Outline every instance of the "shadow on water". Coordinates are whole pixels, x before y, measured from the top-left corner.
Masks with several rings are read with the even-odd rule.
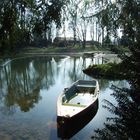
[[[95,116],[98,110],[98,105],[99,103],[98,98],[95,103],[85,112],[87,113],[82,114],[79,116],[74,117],[70,118],[63,118],[57,117],[57,134],[59,138],[64,139],[69,139],[77,133],[91,121]]]

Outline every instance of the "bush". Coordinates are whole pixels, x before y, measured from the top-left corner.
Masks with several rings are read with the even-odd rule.
[[[87,69],[83,70],[83,72],[89,75],[96,77],[102,77],[110,79],[110,78],[113,79],[111,78],[115,79],[113,78],[121,79],[125,79],[126,77],[124,75],[123,68],[124,70],[123,66],[124,67],[122,63],[118,64],[114,63],[107,63],[109,64],[104,64],[89,66]]]

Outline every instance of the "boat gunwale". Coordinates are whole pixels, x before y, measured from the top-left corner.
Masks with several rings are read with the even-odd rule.
[[[64,89],[63,93],[60,94],[57,101],[57,116],[60,117],[67,118],[71,118],[82,112],[88,108],[90,106],[92,106],[92,103],[93,105],[96,100],[97,100],[99,92],[99,85],[97,80],[95,79],[93,80],[78,80],[73,83],[69,88],[66,88],[66,90],[68,90],[73,86],[78,85],[79,81],[93,82],[94,80],[96,82],[94,94],[96,95],[94,99],[90,104],[86,105],[85,104],[85,108],[84,106],[83,109],[79,112],[71,116],[67,116],[66,114],[66,116],[60,115],[58,111],[60,110],[58,110],[62,105],[63,107],[62,99],[66,92]],[[67,106],[69,106],[68,104]],[[74,107],[76,107],[75,105]]]

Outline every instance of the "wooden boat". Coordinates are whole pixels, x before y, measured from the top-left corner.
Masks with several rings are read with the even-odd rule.
[[[77,133],[87,125],[95,116],[98,110],[98,105],[99,103],[98,98],[90,108],[87,109],[89,110],[85,112],[87,113],[80,114],[80,116],[78,116],[78,115],[72,118],[65,119],[61,117],[58,117],[57,120],[57,136],[62,139],[69,139]]]
[[[69,87],[71,88],[67,88],[63,90],[65,91],[58,97],[57,104],[57,116],[60,117],[67,118],[71,118],[75,116],[89,108],[97,99],[98,98],[99,88],[98,81],[96,80],[78,80]]]
[[[64,89],[63,93],[58,97],[57,106],[57,115],[58,133],[58,137],[65,138],[69,138],[79,131],[82,127],[83,127],[95,116],[96,112],[97,112],[99,87],[98,82],[97,80],[79,80],[74,83],[68,88]]]

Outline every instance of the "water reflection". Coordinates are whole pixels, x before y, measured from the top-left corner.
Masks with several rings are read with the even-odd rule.
[[[58,81],[64,82],[62,81],[67,81],[66,83],[74,81],[78,79],[83,79],[86,77],[82,73],[81,69],[87,66],[87,62],[89,65],[92,61],[88,59],[84,58],[85,59],[73,57],[75,58],[66,57],[68,58],[52,57],[38,57],[36,58],[25,58],[13,61],[12,61],[0,70],[0,98],[9,111],[12,109],[9,109],[15,107],[18,105],[22,111],[26,112],[33,108],[36,103],[41,99],[40,93],[40,89],[48,89]],[[63,76],[63,80],[62,79]]]
[[[58,95],[62,92],[65,87],[69,87],[74,81],[81,79],[92,79],[83,73],[82,70],[83,69],[94,63],[102,63],[102,61],[98,61],[99,58],[93,60],[92,58],[72,57],[47,57],[34,57],[24,58],[8,62],[5,66],[0,69],[0,139],[4,139],[3,137],[7,138],[16,140],[22,139],[31,140],[58,140],[57,134],[56,109],[56,103]],[[108,91],[111,81],[105,80],[99,80],[100,87],[100,91],[99,106],[98,112],[94,118],[83,128],[74,135],[71,139],[75,139],[77,137],[82,140],[86,139],[90,136],[89,131],[92,131],[94,127],[98,126],[103,123],[104,119],[99,119],[103,117],[106,118],[106,114],[102,108],[102,98],[106,97],[110,98],[110,91]]]
[[[49,71],[46,71],[45,65],[43,65],[46,59],[42,59],[41,61],[37,59],[34,62],[32,58],[27,58],[29,59],[22,59],[17,61],[13,61],[2,70],[1,70],[0,74],[1,80],[0,86],[1,84],[1,90],[4,96],[4,104],[10,109],[11,105],[12,106],[18,105],[22,111],[26,112],[30,110],[30,108],[34,107],[34,104],[38,102],[40,98],[39,92],[42,85],[41,81],[42,83],[43,78],[45,78],[47,72],[49,73],[51,71],[51,67],[50,67]],[[50,83],[46,82],[46,85],[50,86],[51,83],[51,77],[49,81]]]

